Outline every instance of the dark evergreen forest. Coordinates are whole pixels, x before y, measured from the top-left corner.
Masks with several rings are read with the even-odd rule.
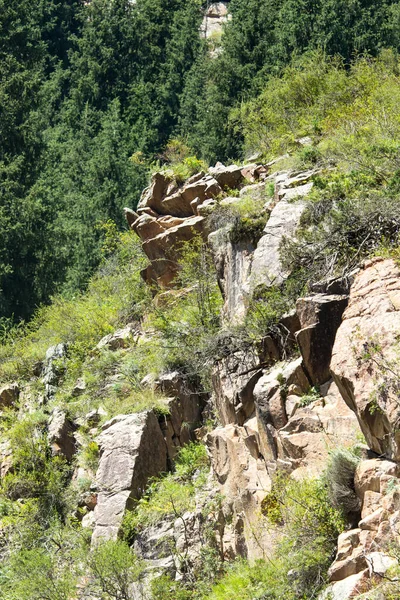
[[[165,147],[172,138],[182,139],[195,155],[209,163],[243,158],[241,122],[236,109],[241,103],[260,94],[267,80],[309,49],[321,48],[328,55],[341,55],[347,63],[359,54],[377,55],[382,48],[400,47],[400,2],[383,0],[231,0],[232,19],[226,27],[219,55],[210,55],[209,44],[198,35],[206,3],[195,0],[95,0],[87,4],[79,0],[0,0],[0,317],[4,320],[28,319],[37,306],[48,301],[56,293],[72,295],[84,287],[101,259],[102,241],[110,219],[120,228],[124,228],[123,206],[135,206],[153,168],[165,159]]]

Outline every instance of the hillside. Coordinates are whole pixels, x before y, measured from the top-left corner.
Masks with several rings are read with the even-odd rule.
[[[2,152],[0,410],[0,600],[394,600],[399,597],[400,459],[399,419],[400,235],[400,61],[397,51],[398,3],[285,0],[209,3],[169,0],[36,2],[2,6]]]

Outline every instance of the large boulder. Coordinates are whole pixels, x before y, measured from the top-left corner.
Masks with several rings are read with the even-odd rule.
[[[228,188],[233,189],[239,186],[243,179],[242,171],[243,167],[235,165],[226,166],[218,162],[216,166],[209,169],[209,173],[216,179],[219,185],[223,188]]]
[[[95,527],[91,543],[95,544],[101,539],[117,539],[118,534],[126,508],[130,508],[134,500],[140,498],[145,490],[149,478],[155,477],[167,469],[167,456],[166,445],[157,418],[152,411],[131,415],[121,415],[106,423],[98,439],[100,450],[100,460],[96,478],[98,493],[98,498],[95,510]]]
[[[336,333],[341,323],[342,316],[348,302],[347,296],[318,294],[314,296],[299,299],[295,305],[301,328],[295,335],[301,352],[306,370],[313,385],[320,385],[330,380],[330,362]]]
[[[398,392],[400,388],[400,375],[397,367],[399,346],[398,338],[400,329],[400,270],[392,259],[376,259],[365,263],[364,267],[357,275],[351,288],[349,304],[343,315],[343,321],[337,333],[332,355],[331,372],[347,404],[356,414],[369,447],[378,454],[397,461],[400,461],[400,430],[398,426],[400,417],[400,407]]]

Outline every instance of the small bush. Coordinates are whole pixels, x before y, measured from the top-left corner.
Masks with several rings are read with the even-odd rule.
[[[91,583],[91,587],[95,593],[101,593],[104,600],[132,600],[131,585],[139,579],[144,567],[143,565],[126,542],[118,540],[119,541],[109,541],[103,542],[93,549],[89,555],[87,561],[89,569],[94,581]]]
[[[327,477],[329,493],[329,498],[333,506],[342,512],[346,519],[352,522],[358,518],[361,506],[360,501],[355,492],[354,485],[354,477],[356,469],[360,459],[355,454],[348,450],[341,449],[334,451],[331,455],[327,471]]]

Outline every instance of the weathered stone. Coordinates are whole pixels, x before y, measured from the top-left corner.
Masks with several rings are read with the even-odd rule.
[[[348,301],[346,296],[324,295],[318,295],[307,298],[301,298],[295,304],[301,327],[296,336],[303,358],[304,364],[309,377],[314,385],[321,385],[331,378],[329,369],[336,333],[341,323],[342,316]]]
[[[352,553],[352,554],[343,560],[334,562],[331,566],[328,572],[329,581],[331,582],[343,580],[352,575],[359,573],[369,567],[364,554],[363,549],[357,547]]]
[[[379,526],[381,521],[385,520],[386,514],[382,507],[380,507],[368,515],[359,522],[359,528],[363,530],[378,531]]]
[[[296,470],[292,473],[292,477],[298,479],[309,477],[311,473],[318,475],[324,467],[328,458],[328,453],[339,445],[350,445],[354,443],[354,437],[358,429],[358,423],[354,415],[344,402],[335,384],[331,382],[324,389],[324,396],[321,400],[316,401],[305,407],[298,407],[285,426],[279,430],[278,434],[283,451],[282,458],[289,459]]]
[[[152,209],[157,213],[162,214],[161,209],[161,202],[167,190],[170,180],[164,173],[156,172],[152,177],[152,181],[150,187],[145,189],[143,193],[140,201],[138,205],[138,210],[142,208],[148,207]]]
[[[347,531],[339,535],[338,540],[338,545],[337,554],[335,560],[337,561],[341,561],[348,557],[352,554],[354,549],[359,545],[361,529],[352,529],[354,530]]]
[[[119,531],[125,510],[136,499],[140,498],[144,491],[149,478],[156,476],[166,470],[166,447],[157,418],[152,411],[128,416],[121,415],[111,420],[103,426],[103,430],[98,439],[100,450],[100,460],[96,478],[98,490],[98,501],[95,510],[95,516],[96,524],[91,543],[97,543],[100,538],[111,539],[116,539]]]
[[[250,198],[254,201],[260,201],[267,202],[266,187],[267,186],[266,182],[262,182],[243,187],[240,191],[240,197],[243,198],[243,197]]]
[[[249,292],[249,279],[253,254],[256,247],[249,241],[231,242],[228,229],[215,231],[209,235],[209,240],[212,251],[217,273],[219,285],[224,297],[224,303],[223,314],[226,320],[230,322],[238,323],[242,322],[246,314],[248,304]]]
[[[285,406],[285,411],[288,418],[289,419],[294,415],[296,411],[300,406],[300,397],[297,395],[290,395],[286,397]]]
[[[168,457],[171,466],[175,458],[179,448],[191,441],[195,441],[195,429],[198,428],[202,420],[202,413],[205,406],[205,395],[196,392],[188,380],[178,372],[171,372],[160,376],[155,382],[154,387],[163,394],[172,398],[168,403],[168,414],[160,417],[160,426],[166,441]]]
[[[214,178],[222,188],[228,188],[233,189],[238,187],[243,179],[242,170],[243,167],[234,165],[226,166],[221,164],[215,165],[217,166],[209,168],[209,172]]]
[[[375,576],[383,577],[390,568],[398,565],[398,561],[394,557],[386,555],[380,552],[373,552],[366,555],[366,558],[368,565],[370,577]]]
[[[20,389],[18,383],[10,384],[0,387],[0,408],[8,408],[13,407],[18,400],[20,393]]]
[[[59,365],[65,358],[67,354],[67,348],[66,344],[60,343],[47,349],[42,373],[43,377],[42,381],[45,385],[45,391],[44,398],[46,402],[52,399],[56,391],[57,385],[63,372],[63,367]]]
[[[107,416],[107,413],[105,409],[101,407],[94,409],[85,415],[85,423],[90,426],[97,426],[100,422],[102,418]]]
[[[381,501],[383,496],[379,493],[368,490],[364,494],[364,499],[363,499],[361,515],[362,520],[369,516],[373,513],[380,508]]]
[[[77,451],[74,435],[75,428],[73,424],[67,417],[65,413],[59,408],[55,408],[53,411],[48,424],[48,436],[49,442],[52,448],[52,452],[54,456],[63,455],[69,462]]]
[[[340,581],[334,583],[327,587],[325,591],[318,596],[318,600],[349,600],[355,598],[360,594],[369,589],[369,572],[367,568],[359,573],[350,576]]]
[[[82,528],[87,529],[93,529],[95,525],[95,519],[93,511],[89,511],[86,515],[83,516],[81,523]]]
[[[351,288],[349,305],[344,314],[342,323],[337,334],[332,356],[331,371],[347,405],[356,413],[362,430],[370,448],[378,454],[396,460],[400,460],[400,431],[398,427],[400,408],[397,392],[385,378],[386,370],[383,366],[397,360],[398,334],[400,327],[400,271],[392,259],[384,260],[377,259],[366,263],[363,270],[357,275]],[[368,352],[372,352],[372,358],[368,360]]]
[[[274,285],[279,286],[285,281],[290,273],[282,267],[279,248],[283,237],[293,238],[297,229],[306,206],[305,202],[299,201],[292,203],[283,200],[276,205],[273,209],[264,230],[264,234],[259,241],[253,257],[250,279],[250,289],[253,290],[261,284],[268,287]]]
[[[3,479],[6,475],[12,471],[13,466],[12,451],[10,442],[7,440],[0,442],[0,479]]]
[[[366,491],[381,492],[381,477],[384,475],[388,475],[393,478],[397,477],[400,473],[399,467],[396,463],[379,459],[371,459],[362,461],[359,463],[356,470],[354,483],[355,485],[355,490],[360,499],[363,500]]]
[[[105,348],[111,350],[116,350],[128,347],[132,341],[136,332],[137,335],[137,325],[133,323],[129,324],[122,329],[118,330],[113,333],[107,335],[100,340],[96,347],[97,351]]]
[[[81,395],[85,392],[86,388],[86,384],[84,379],[83,378],[79,378],[72,389],[71,394],[73,397],[77,397]]]
[[[219,427],[209,434],[207,438],[208,447],[211,455],[212,469],[219,483],[221,493],[230,504],[232,508],[236,529],[234,546],[236,555],[245,556],[249,558],[262,558],[262,547],[267,547],[272,542],[268,530],[260,531],[259,526],[259,517],[262,501],[271,488],[271,480],[264,460],[260,457],[257,440],[256,421],[252,419],[242,427],[230,424],[223,428]],[[254,534],[254,527],[258,528],[256,538]]]
[[[197,235],[202,233],[204,228],[204,218],[199,216],[184,219],[180,225],[166,229],[165,232],[150,239],[146,239],[143,243],[143,249],[152,264],[146,269],[146,280],[150,283],[157,283],[160,287],[165,288],[171,285],[179,270],[179,266],[178,262],[183,243],[191,240]]]
[[[258,356],[253,352],[244,352],[231,355],[217,363],[213,372],[213,385],[215,396],[215,403],[222,425],[233,423],[241,425],[253,414],[255,409],[254,404],[253,391],[258,380],[262,374],[261,368],[257,368],[259,363]]]

